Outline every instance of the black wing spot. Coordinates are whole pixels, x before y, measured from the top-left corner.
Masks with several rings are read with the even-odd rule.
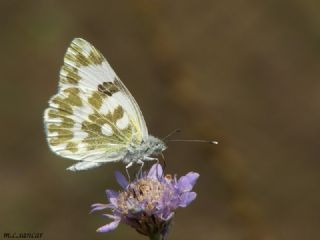
[[[116,86],[117,85],[111,82],[103,82],[103,83],[98,85],[98,91],[105,94],[109,96],[111,96],[115,93],[119,91],[119,88]]]

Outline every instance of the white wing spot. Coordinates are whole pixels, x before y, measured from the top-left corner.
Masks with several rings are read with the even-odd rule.
[[[103,124],[101,130],[104,135],[109,136],[113,135],[113,131],[109,124]]]
[[[82,127],[81,123],[77,122],[74,125],[73,130],[72,128],[73,136],[73,140],[76,140],[77,141],[85,139],[89,135],[88,133],[83,131],[82,128]]]
[[[122,118],[118,120],[117,119],[116,126],[120,129],[124,129],[128,126],[129,122],[129,118],[128,118],[127,114],[124,114]]]
[[[58,137],[59,136],[58,132],[49,132],[48,130],[47,135],[50,137]]]
[[[72,110],[74,111],[73,116],[74,118],[83,121],[81,120],[86,120],[90,117],[88,116],[94,113],[94,110],[88,105],[84,105],[80,107],[76,107]]]
[[[107,114],[111,112],[115,112],[113,111],[119,106],[119,102],[118,104],[113,97],[109,97],[104,99],[100,108],[99,111],[102,114]]]
[[[114,73],[109,65],[104,61],[101,65],[93,65],[83,66],[79,67],[79,71],[78,74],[80,78],[79,85],[80,86],[85,87],[92,90],[96,90],[98,85],[103,82],[113,82],[115,77],[116,77],[115,73]]]

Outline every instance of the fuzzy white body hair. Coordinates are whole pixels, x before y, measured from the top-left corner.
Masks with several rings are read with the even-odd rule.
[[[152,158],[151,155],[156,156],[162,153],[167,147],[163,141],[151,135],[149,135],[148,139],[143,141],[140,145],[134,145],[129,147],[127,152],[123,159],[122,160],[125,164],[129,164],[136,163],[141,161],[156,160],[156,158]]]

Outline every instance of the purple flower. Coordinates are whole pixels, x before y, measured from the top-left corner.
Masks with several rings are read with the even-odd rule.
[[[116,172],[117,183],[124,189],[118,193],[112,190],[107,190],[106,193],[109,203],[107,204],[93,204],[91,212],[106,209],[110,209],[113,214],[102,214],[105,216],[113,220],[113,221],[97,229],[97,232],[109,232],[117,228],[120,222],[125,223],[136,229],[140,233],[150,237],[157,236],[161,239],[165,238],[168,232],[175,210],[180,207],[187,207],[196,197],[196,193],[191,191],[200,174],[193,172],[189,173],[177,180],[176,176],[168,175],[163,175],[162,167],[158,164],[154,164],[148,172],[144,172],[142,176],[129,183],[126,179],[120,172]]]

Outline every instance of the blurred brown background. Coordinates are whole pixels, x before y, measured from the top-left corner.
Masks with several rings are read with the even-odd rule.
[[[111,164],[91,171],[75,173],[64,171],[72,162],[58,157],[49,151],[44,135],[42,115],[48,100],[57,90],[58,72],[68,45],[74,37],[83,37],[95,45],[106,57],[138,102],[144,114],[150,132],[156,136],[163,136],[178,126],[183,131],[178,138],[217,139],[220,145],[172,143],[166,152],[167,172],[182,174],[192,170],[199,172],[201,176],[195,189],[199,196],[190,207],[178,210],[169,239],[214,239],[218,240],[245,239],[251,240],[270,239],[292,240],[309,239],[320,239],[319,143],[320,133],[320,2],[316,0],[252,1],[248,0],[204,1],[135,0],[117,1],[35,1],[1,0],[0,5],[1,134],[0,201],[0,239],[4,232],[44,232],[44,239],[144,239],[131,228],[122,225],[111,234],[97,234],[94,230],[108,221],[97,214],[88,215],[90,203],[105,202],[104,188],[117,188],[113,174],[115,169],[123,168],[123,164]]]

